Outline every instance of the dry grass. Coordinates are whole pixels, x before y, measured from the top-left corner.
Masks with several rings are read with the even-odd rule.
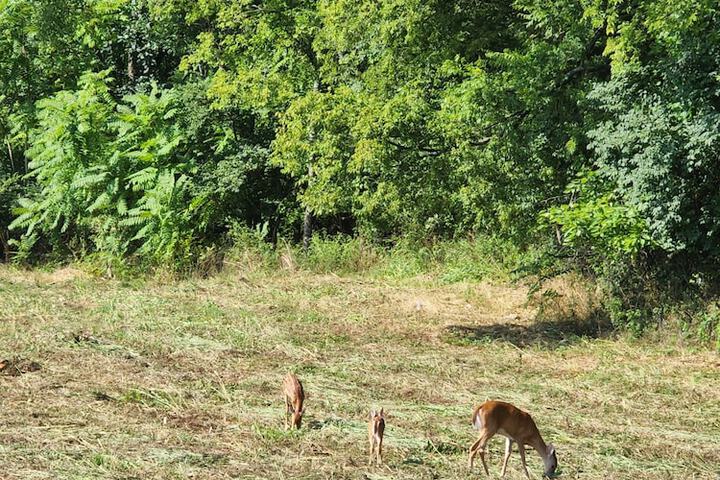
[[[467,472],[465,450],[474,438],[468,419],[472,405],[487,398],[506,399],[532,412],[546,439],[557,444],[562,478],[605,479],[717,478],[720,468],[720,359],[717,354],[669,339],[661,343],[610,337],[574,318],[593,314],[572,285],[559,284],[537,323],[538,304],[528,301],[523,288],[482,284],[438,285],[428,278],[394,282],[287,271],[278,276],[223,274],[200,280],[176,282],[100,280],[73,270],[51,274],[0,268],[0,357],[22,365],[39,364],[40,369],[0,376],[0,479],[341,478],[354,479],[427,478],[457,479],[483,475]],[[299,373],[308,395],[303,431],[284,432],[281,379],[289,368]],[[386,467],[367,467],[365,419],[372,406],[384,406],[389,413],[386,435]],[[490,446],[491,474],[498,476],[503,442],[494,439]],[[516,453],[510,463],[508,478],[523,478]],[[538,479],[542,464],[536,454],[528,459],[532,473]]]

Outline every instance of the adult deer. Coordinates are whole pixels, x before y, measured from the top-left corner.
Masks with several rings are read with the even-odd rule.
[[[283,391],[285,399],[286,408],[285,423],[286,428],[300,428],[303,414],[304,414],[303,402],[305,397],[303,387],[297,376],[292,373],[288,373],[284,379],[283,384]]]
[[[480,431],[478,440],[470,447],[469,456],[469,467],[472,468],[475,455],[479,452],[485,472],[490,475],[485,460],[485,447],[488,441],[497,433],[506,437],[506,444],[501,476],[505,475],[508,460],[510,456],[513,442],[517,442],[523,468],[528,479],[530,479],[525,460],[525,445],[529,445],[537,451],[544,463],[544,475],[552,478],[557,467],[557,461],[555,449],[552,444],[546,444],[540,434],[535,423],[529,414],[508,403],[499,401],[487,401],[474,409],[472,419],[473,426]]]
[[[370,419],[368,427],[368,435],[370,447],[369,454],[369,464],[371,464],[373,459],[373,454],[376,453],[376,464],[378,465],[382,464],[382,448],[385,425],[384,409],[382,407],[379,412],[372,410],[370,413]]]

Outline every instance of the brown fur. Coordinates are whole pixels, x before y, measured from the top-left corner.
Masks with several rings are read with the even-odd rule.
[[[292,373],[288,373],[284,379],[283,384],[283,391],[286,405],[285,428],[300,428],[304,410],[303,405],[305,397],[303,387],[297,376]]]
[[[487,401],[473,409],[472,423],[480,431],[478,440],[470,447],[469,458],[469,465],[472,469],[474,456],[479,453],[486,473],[489,474],[485,459],[485,445],[497,432],[506,437],[506,447],[501,476],[504,476],[511,451],[513,442],[517,443],[524,471],[528,479],[530,478],[525,461],[525,445],[530,445],[539,453],[545,465],[545,475],[553,475],[557,464],[554,447],[545,444],[534,421],[529,414],[506,402],[494,401]]]
[[[378,412],[372,410],[370,414],[370,419],[368,427],[368,435],[370,447],[369,452],[369,459],[368,463],[372,464],[374,452],[376,455],[376,465],[382,465],[382,449],[385,424],[384,409],[382,409]]]

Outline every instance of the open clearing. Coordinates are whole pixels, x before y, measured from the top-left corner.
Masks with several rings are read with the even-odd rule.
[[[471,475],[466,468],[466,448],[476,438],[470,424],[471,406],[488,398],[508,400],[531,412],[546,440],[557,445],[561,478],[604,479],[718,478],[720,471],[720,358],[716,353],[672,340],[639,340],[606,337],[595,328],[584,330],[567,319],[544,314],[549,323],[536,324],[537,306],[528,302],[524,288],[473,284],[440,285],[429,279],[395,281],[289,272],[274,275],[225,273],[211,278],[170,282],[100,280],[72,270],[47,273],[0,268],[0,359],[10,360],[0,373],[0,479],[103,479],[238,478],[449,479],[484,478],[479,464]],[[283,430],[282,376],[292,368],[303,381],[308,396],[303,430],[289,433]],[[385,467],[367,467],[366,418],[371,406],[383,406],[388,412]],[[493,477],[499,476],[503,442],[498,436],[490,442],[489,466]],[[510,459],[507,478],[523,478],[517,451]],[[527,458],[532,477],[539,478],[542,466],[534,451]]]

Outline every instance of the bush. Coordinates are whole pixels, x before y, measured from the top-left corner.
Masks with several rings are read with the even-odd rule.
[[[235,267],[250,270],[261,270],[265,269],[270,270],[278,267],[278,256],[274,246],[268,240],[268,228],[267,224],[259,225],[254,228],[250,228],[237,222],[231,222],[227,236],[230,244],[226,257],[226,262]]]
[[[715,301],[707,310],[699,315],[696,324],[696,333],[700,339],[710,342],[714,342],[715,348],[720,352],[720,305]],[[686,325],[686,330],[689,330],[693,327],[690,325]]]
[[[488,279],[499,280],[509,280],[530,252],[523,252],[517,244],[497,237],[491,236],[448,242],[442,242],[437,246],[436,263],[440,272],[440,278],[447,283]]]
[[[356,273],[365,272],[378,265],[386,254],[377,247],[359,237],[351,237],[342,235],[334,236],[314,236],[306,253],[298,253],[296,257],[301,267],[312,271],[324,273]]]

